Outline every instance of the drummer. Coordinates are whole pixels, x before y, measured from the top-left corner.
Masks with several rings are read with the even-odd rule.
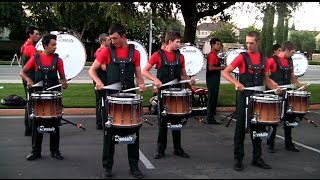
[[[274,81],[275,85],[284,85],[295,84],[296,87],[302,87],[303,85],[295,78],[294,71],[293,63],[291,58],[295,53],[296,47],[291,41],[287,41],[281,44],[281,50],[278,54],[273,56],[274,57],[269,58],[266,64],[266,71],[265,76],[268,81],[271,77],[271,81]],[[292,140],[292,127],[287,125],[284,121],[293,122],[297,116],[285,113],[282,119],[284,126],[285,148],[290,151],[297,152],[301,151],[293,144]],[[276,132],[277,128],[275,126],[268,142],[268,147],[269,151],[274,152],[274,144]],[[283,99],[285,100],[284,95],[285,97],[285,92],[283,92]],[[286,110],[288,108],[284,107],[282,108]]]
[[[236,118],[237,118],[235,131],[234,138],[234,169],[238,171],[242,171],[244,169],[242,161],[243,161],[244,153],[245,126],[246,118],[245,110],[246,106],[246,99],[250,97],[255,91],[244,90],[245,87],[260,86],[265,83],[268,87],[272,89],[276,89],[278,87],[269,80],[264,81],[264,75],[262,72],[267,58],[263,56],[259,50],[260,40],[260,34],[255,31],[251,31],[247,33],[246,38],[247,51],[241,53],[223,70],[222,74],[225,79],[233,83],[238,91],[236,105]],[[271,166],[265,163],[263,159],[261,158],[262,154],[261,147],[261,138],[253,138],[253,131],[259,130],[260,126],[252,124],[250,127],[250,136],[252,141],[253,149],[253,156],[252,165],[263,169],[271,169]],[[231,72],[238,67],[239,69],[239,81],[231,76]],[[277,93],[281,92],[281,88],[277,89]]]
[[[149,60],[146,64],[142,71],[142,75],[154,82],[158,89],[158,102],[162,102],[161,99],[161,90],[163,90],[162,85],[164,83],[166,83],[175,79],[182,80],[180,79],[190,80],[190,85],[194,85],[195,80],[190,78],[187,74],[185,68],[185,60],[183,55],[179,52],[181,35],[177,32],[167,32],[165,36],[165,41],[166,45],[164,49],[161,49],[154,53],[152,55]],[[159,159],[165,157],[165,151],[167,143],[167,124],[169,121],[173,121],[177,122],[181,121],[181,117],[170,118],[160,115],[163,110],[163,106],[161,103],[157,103],[160,108],[158,108],[158,123],[159,129],[156,152],[154,156],[155,159]],[[174,147],[174,154],[181,157],[185,158],[189,158],[189,155],[182,149],[181,144],[181,130],[172,130],[172,134]],[[151,75],[150,70],[154,64],[156,65],[157,71],[157,76]],[[172,85],[175,87],[179,87],[179,85]]]
[[[59,81],[57,71],[59,72],[60,80],[61,84],[64,89],[68,87],[65,75],[63,63],[62,59],[58,57],[58,54],[54,53],[57,47],[57,35],[48,34],[43,37],[42,43],[44,50],[42,54],[36,54],[29,59],[27,63],[23,68],[20,73],[20,75],[27,83],[28,88],[33,90],[35,92],[46,90],[48,88],[59,84]],[[43,137],[43,133],[39,133],[37,129],[42,120],[34,119],[32,121],[32,153],[27,156],[27,160],[31,161],[36,159],[41,158],[41,146]],[[59,124],[60,120],[59,119],[55,125],[55,131],[50,133],[50,146],[51,156],[59,160],[64,159],[59,150],[60,135]],[[35,70],[35,83],[43,81],[43,87],[33,88],[34,81],[27,75],[30,70]],[[61,91],[60,87],[53,89],[53,91]]]
[[[139,86],[141,91],[145,91],[146,89],[143,78],[141,74],[140,63],[140,52],[134,48],[134,45],[128,45],[127,40],[125,27],[120,24],[112,24],[109,30],[109,36],[111,40],[111,44],[102,50],[93,63],[89,70],[89,74],[93,81],[96,82],[96,88],[99,90],[103,90],[104,84],[98,76],[97,73],[98,69],[104,64],[106,64],[107,81],[107,85],[115,83],[121,82],[121,90],[132,88],[135,86],[134,77],[136,78],[136,81]],[[104,171],[103,177],[112,177],[112,170],[114,159],[114,154],[115,144],[114,135],[118,135],[118,133],[126,133],[114,127],[108,128],[104,126],[103,155],[102,159]],[[130,131],[136,133],[136,138],[133,144],[128,144],[128,157],[131,175],[132,173],[135,178],[143,178],[144,176],[138,167],[139,157],[139,130],[141,126],[133,128],[126,128]],[[116,93],[119,91],[107,90],[106,95]],[[103,117],[104,123],[108,117]]]

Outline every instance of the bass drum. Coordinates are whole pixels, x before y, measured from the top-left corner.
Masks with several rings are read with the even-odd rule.
[[[234,59],[242,52],[246,52],[246,50],[244,49],[230,49],[232,50],[228,50],[226,53],[226,61],[227,65],[231,64]],[[239,74],[239,68],[237,68],[239,67],[235,68],[232,72],[236,74]]]
[[[204,57],[202,53],[197,47],[191,45],[188,45],[184,46],[179,49],[181,54],[184,56],[185,62],[185,66],[186,72],[188,76],[194,76],[200,72],[204,64]]]
[[[71,79],[77,76],[82,70],[84,68],[87,57],[85,48],[83,44],[79,39],[72,35],[68,34],[56,34],[57,36],[57,47],[56,51],[55,51],[63,61],[66,79]],[[42,43],[42,37],[35,46],[38,51],[43,51],[44,49]]]
[[[297,53],[292,56],[294,71],[294,75],[298,77],[303,76],[306,71],[308,67],[308,61],[306,57],[303,54]]]
[[[140,52],[140,64],[141,70],[143,69],[148,61],[148,55],[146,50],[144,46],[143,46],[139,43],[135,41],[127,41],[128,44],[132,44],[136,47],[134,48]]]

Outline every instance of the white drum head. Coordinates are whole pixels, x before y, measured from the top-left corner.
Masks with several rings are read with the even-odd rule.
[[[226,57],[226,61],[227,65],[231,64],[236,57],[242,52],[246,52],[246,50],[244,49],[232,49],[228,51],[227,50]],[[239,74],[239,69],[238,67],[236,68],[231,72],[233,72],[237,74]]]
[[[140,52],[140,64],[141,70],[143,69],[148,61],[148,55],[146,49],[139,43],[135,41],[127,41],[128,44],[132,44],[136,47],[134,48]]]
[[[304,74],[306,71],[308,67],[308,62],[307,58],[304,55],[297,53],[292,56],[294,71],[294,75],[296,76],[300,76],[304,75]]]
[[[77,76],[81,71],[84,68],[87,57],[85,48],[81,41],[79,39],[72,35],[68,34],[58,34],[57,37],[57,47],[56,51],[55,51],[63,61],[66,79],[71,79]],[[43,51],[44,49],[42,45],[42,37],[35,46],[37,50]]]
[[[179,49],[181,54],[184,56],[185,62],[185,66],[186,72],[188,76],[193,76],[200,72],[204,64],[204,58],[202,52],[197,48],[193,46],[184,46]]]

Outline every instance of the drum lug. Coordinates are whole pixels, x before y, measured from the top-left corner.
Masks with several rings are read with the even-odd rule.
[[[37,116],[32,112],[32,115],[31,113],[29,117],[32,119]]]
[[[293,108],[292,106],[288,106],[287,113],[288,113],[292,114]]]
[[[255,114],[253,114],[253,118],[251,119],[251,123],[256,124],[257,124],[257,121],[259,117],[259,115]]]
[[[111,117],[108,117],[108,121],[105,123],[105,127],[108,128],[109,128],[113,125],[114,119],[113,121],[113,116],[109,116]]]
[[[164,116],[168,115],[167,114],[167,110],[166,109],[164,110],[160,113]]]

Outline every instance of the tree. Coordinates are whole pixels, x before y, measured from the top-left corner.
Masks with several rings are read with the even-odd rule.
[[[235,33],[234,30],[235,26],[229,23],[223,23],[223,25],[218,29],[212,32],[211,36],[212,38],[214,37],[218,38],[224,43],[235,43],[237,42],[237,38]]]
[[[274,41],[273,34],[273,30],[274,18],[275,10],[274,6],[268,4],[264,10],[263,25],[261,35],[261,52],[268,56],[271,56],[273,52],[272,51],[272,46]]]
[[[242,44],[246,44],[246,39],[245,41],[246,37],[246,34],[251,31],[255,31],[259,33],[262,31],[259,29],[253,24],[254,25],[250,25],[249,27],[242,29],[242,33],[240,33],[239,39],[239,43]]]
[[[308,52],[308,54],[312,54],[315,51],[316,47],[316,40],[314,35],[312,32],[304,31],[293,31],[290,35],[290,41],[291,41],[297,46],[297,50],[298,50],[302,52]]]

